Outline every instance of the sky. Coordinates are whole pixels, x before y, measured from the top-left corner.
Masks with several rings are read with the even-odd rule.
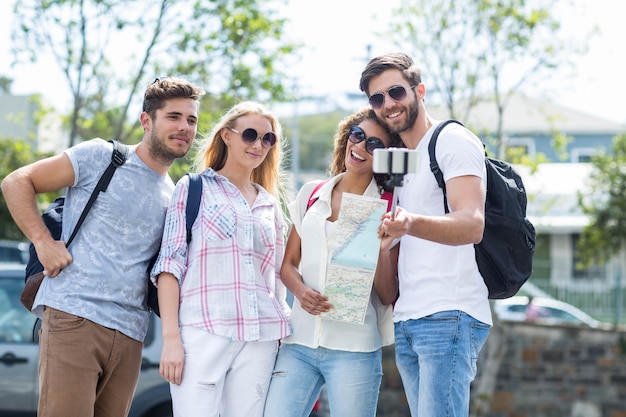
[[[297,79],[297,88],[301,96],[327,96],[331,99],[342,93],[359,93],[358,80],[365,64],[369,44],[371,56],[396,50],[375,35],[391,20],[391,9],[399,0],[291,0],[283,13],[292,20],[287,32],[289,39],[305,43],[304,56],[289,69]],[[576,73],[574,77],[558,76],[544,85],[538,84],[524,90],[528,94],[543,98],[546,90],[551,91],[549,99],[564,106],[626,125],[626,83],[622,67],[626,57],[626,49],[621,44],[626,38],[626,26],[621,13],[614,12],[622,8],[622,0],[569,0],[575,5],[561,6],[558,14],[564,31],[574,36],[589,32],[597,24],[601,34],[589,40],[589,51],[585,56],[576,58]],[[11,68],[9,54],[11,13],[13,0],[0,0],[0,74],[14,78],[12,93],[17,95],[39,93],[60,110],[69,108],[70,98],[61,73],[51,61]]]

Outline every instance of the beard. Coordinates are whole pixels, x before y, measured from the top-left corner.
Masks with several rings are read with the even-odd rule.
[[[388,126],[392,132],[399,134],[412,128],[416,121],[418,117],[419,113],[419,103],[416,98],[407,108],[407,118],[404,123],[397,126],[393,125]]]
[[[180,158],[186,156],[187,150],[173,151],[165,145],[166,142],[159,135],[158,137],[153,131],[150,136],[150,153],[153,158],[167,163],[172,163],[175,159]]]

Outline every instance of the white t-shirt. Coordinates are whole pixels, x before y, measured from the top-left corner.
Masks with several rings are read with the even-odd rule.
[[[298,300],[294,299],[290,319],[292,335],[282,339],[282,343],[298,344],[312,348],[322,347],[330,349],[354,352],[372,352],[384,346],[392,344],[394,340],[393,331],[392,310],[390,305],[383,305],[373,289],[363,325],[323,319],[319,316],[312,315],[303,310]],[[326,228],[327,219],[331,213],[331,196],[333,188],[343,174],[339,174],[331,179],[316,192],[320,198],[306,211],[307,203],[318,182],[307,183],[301,189],[295,201],[291,202],[288,207],[293,225],[301,238],[301,263],[300,268],[304,283],[310,287],[324,293],[327,266],[330,254],[328,248],[332,246],[334,237],[333,228]],[[381,197],[376,183],[373,179],[363,195],[370,197]]]
[[[479,272],[475,259],[475,250],[472,244],[456,246],[445,245],[406,235],[400,239],[399,276],[400,296],[394,307],[394,322],[421,318],[441,311],[460,310],[482,322],[491,325],[492,321],[487,288]],[[436,158],[446,181],[455,177],[471,175],[481,177],[486,185],[485,158],[483,143],[467,129],[457,124],[450,124],[444,128],[438,139],[436,147]],[[417,146],[420,161],[417,173],[405,175],[403,186],[398,189],[399,206],[412,213],[435,216],[445,214],[443,195],[430,168],[428,145],[436,124],[425,135]]]

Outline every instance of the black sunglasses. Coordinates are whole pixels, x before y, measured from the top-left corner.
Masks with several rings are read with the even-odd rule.
[[[357,144],[365,140],[365,148],[369,154],[373,154],[374,149],[381,148],[386,148],[386,147],[380,138],[372,137],[367,138],[365,132],[358,126],[351,126],[350,131],[348,138],[352,143]]]
[[[241,135],[243,142],[249,145],[256,143],[257,139],[261,138],[261,143],[264,148],[272,148],[276,144],[277,138],[275,133],[270,131],[266,133],[262,136],[259,136],[257,131],[252,128],[247,128],[241,132],[233,128],[228,128],[232,131],[238,134],[241,133]]]
[[[387,91],[388,96],[396,101],[401,101],[405,99],[407,94],[406,90],[403,86],[397,85],[390,87]],[[371,107],[376,110],[381,108],[383,105],[385,97],[384,92],[381,92],[373,94],[369,97],[369,102]],[[410,88],[412,89],[416,87],[416,85],[412,85]]]

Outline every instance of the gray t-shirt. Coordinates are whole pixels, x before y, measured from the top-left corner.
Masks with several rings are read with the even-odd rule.
[[[149,262],[160,246],[166,210],[174,185],[169,175],[162,176],[148,167],[133,151],[123,166],[117,168],[106,191],[99,195],[69,249],[74,261],[63,269],[57,277],[44,279],[34,304],[36,314],[41,315],[45,305],[82,317],[108,328],[115,329],[136,340],[143,341],[147,332],[148,316],[145,301]],[[67,240],[100,177],[110,162],[113,145],[99,138],[79,144],[65,151],[72,163],[75,174],[75,184],[67,189],[64,211],[62,239]]]

